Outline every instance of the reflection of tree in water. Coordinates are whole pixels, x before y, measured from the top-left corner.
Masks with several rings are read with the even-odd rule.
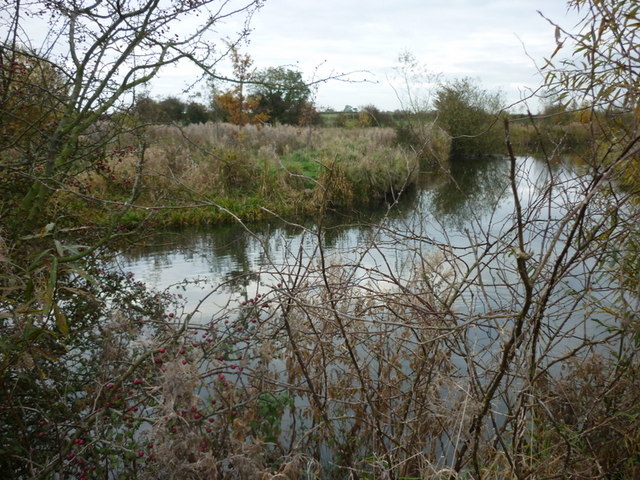
[[[207,236],[208,242],[207,249],[199,251],[209,266],[211,272],[216,274],[231,292],[238,294],[245,292],[250,283],[254,280],[256,275],[251,273],[254,269],[250,257],[250,246],[252,238],[248,232],[237,225],[226,225],[216,228]],[[233,264],[233,268],[228,268],[229,263]],[[224,258],[224,262],[219,261]]]
[[[369,242],[372,234],[376,232],[378,226],[386,221],[405,217],[416,209],[419,198],[419,189],[413,185],[401,192],[389,192],[384,202],[366,207],[361,207],[340,212],[332,212],[322,220],[322,237],[324,247],[329,249],[341,247],[347,249]],[[307,226],[312,229],[318,222]]]
[[[451,159],[450,174],[446,181],[432,189],[431,206],[435,217],[445,224],[460,227],[471,220],[494,209],[503,197],[509,185],[508,181],[509,163],[505,158],[490,157],[490,158]]]
[[[163,271],[176,263],[182,262],[206,265],[206,276],[216,278],[219,282],[226,283],[232,291],[244,288],[251,282],[254,275],[249,273],[254,270],[250,256],[252,242],[258,242],[255,238],[245,230],[237,225],[220,225],[210,230],[192,229],[170,232],[162,232],[147,238],[137,246],[129,248],[121,253],[122,258],[128,262],[135,262],[146,259],[152,263],[152,271]],[[194,276],[199,272],[193,271]]]

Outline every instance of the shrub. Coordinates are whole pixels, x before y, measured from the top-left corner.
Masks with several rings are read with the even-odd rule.
[[[499,153],[503,152],[501,129],[501,125],[496,125],[500,108],[500,96],[482,90],[468,79],[454,81],[441,87],[437,92],[434,104],[438,115],[437,124],[451,136],[451,144],[450,153],[452,158],[463,156],[476,156]]]

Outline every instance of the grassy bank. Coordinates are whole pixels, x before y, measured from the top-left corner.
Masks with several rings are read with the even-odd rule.
[[[81,223],[90,222],[133,226],[144,220],[151,220],[159,225],[172,227],[217,224],[235,220],[253,221],[267,218],[275,214],[287,217],[312,217],[322,211],[336,211],[343,213],[379,206],[397,197],[398,193],[414,186],[420,171],[448,172],[450,164],[451,137],[434,123],[406,124],[394,127],[345,127],[243,126],[212,122],[185,126],[158,125],[135,128],[118,136],[56,196],[53,206],[63,218],[80,218]],[[554,155],[588,143],[582,141],[584,130],[573,125],[534,125],[519,120],[511,125],[511,138],[517,155],[534,154]],[[540,135],[540,130],[551,129],[553,134]]]
[[[219,122],[186,126],[153,126],[140,133],[120,136],[111,153],[96,168],[82,174],[77,182],[93,196],[118,202],[127,202],[135,185],[138,190],[135,206],[122,217],[125,223],[136,222],[150,215],[162,225],[187,225],[217,223],[236,216],[248,220],[263,218],[272,211],[282,215],[311,215],[322,209],[348,209],[366,207],[382,203],[415,183],[419,169],[419,156],[411,149],[398,144],[395,131],[389,128],[303,128],[288,126],[240,127]]]

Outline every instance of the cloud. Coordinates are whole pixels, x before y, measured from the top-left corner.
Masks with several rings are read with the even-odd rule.
[[[553,27],[535,11],[542,10],[551,18],[567,23],[566,8],[560,0],[404,0],[392,2],[379,0],[323,0],[315,3],[296,0],[267,0],[264,6],[253,18],[250,42],[243,50],[253,58],[257,68],[282,65],[292,65],[301,70],[307,78],[325,76],[352,71],[368,71],[353,75],[356,81],[365,77],[377,83],[352,83],[330,82],[321,86],[318,92],[318,103],[337,108],[349,105],[375,104],[384,109],[401,108],[387,80],[401,51],[408,50],[431,71],[444,73],[445,78],[468,77],[478,79],[484,88],[502,88],[510,100],[519,98],[523,85],[534,89],[541,82],[533,60],[524,52],[542,63],[542,57],[552,51],[554,46]]]

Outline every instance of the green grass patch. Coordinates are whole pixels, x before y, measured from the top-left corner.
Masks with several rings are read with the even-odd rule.
[[[283,163],[287,169],[306,176],[312,179],[317,180],[322,169],[322,165],[321,161],[322,155],[320,151],[302,150],[292,152],[284,158]]]

